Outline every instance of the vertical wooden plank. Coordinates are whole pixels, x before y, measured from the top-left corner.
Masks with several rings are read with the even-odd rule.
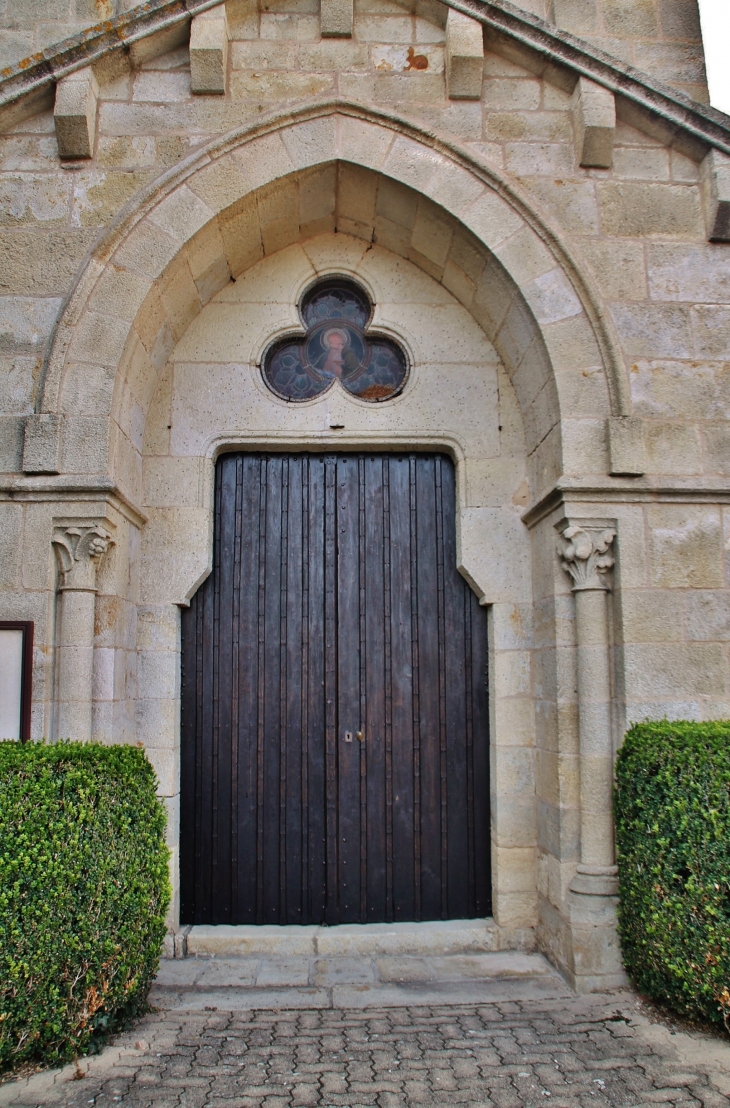
[[[448,779],[447,775],[448,757],[446,719],[446,630],[444,583],[444,525],[442,471],[442,459],[437,456],[435,464],[437,602],[439,718],[439,793],[441,837],[440,852],[441,897],[440,918],[448,918]]]
[[[358,461],[354,455],[339,455],[336,468],[337,606],[336,618],[337,686],[337,750],[338,836],[337,841],[338,863],[338,903],[337,922],[350,923],[359,921],[360,903],[360,744],[356,736],[361,729],[360,712],[360,633]]]
[[[421,920],[421,870],[422,866],[421,833],[421,776],[419,658],[418,601],[418,545],[417,480],[417,457],[411,454],[409,461],[410,587],[410,609],[412,666],[411,683],[412,727],[413,817],[413,874],[414,892],[413,915],[415,920]]]
[[[422,852],[421,871],[422,919],[439,919],[441,915],[441,754],[440,739],[439,596],[438,586],[435,458],[421,455],[416,464],[418,575],[419,691],[421,774],[421,832]]]
[[[445,630],[447,647],[445,655],[446,689],[447,776],[448,784],[447,805],[448,901],[445,907],[447,918],[462,918],[469,914],[467,861],[468,855],[467,822],[466,729],[466,711],[464,605],[468,586],[457,570],[455,535],[455,473],[453,464],[441,463],[444,548],[445,612]]]
[[[357,460],[358,471],[357,475],[358,487],[357,495],[358,515],[358,565],[359,639],[358,651],[359,663],[359,690],[360,700],[359,709],[360,731],[358,742],[360,816],[359,837],[359,921],[364,924],[367,920],[367,749],[366,720],[367,716],[367,684],[366,663],[367,655],[366,596],[366,528],[365,505],[365,457],[360,455]]]
[[[266,668],[266,527],[269,489],[268,474],[268,459],[264,457],[261,463],[261,488],[258,525],[259,543],[258,557],[257,634],[258,653],[257,662],[257,735],[256,766],[257,780],[256,811],[257,821],[255,842],[256,858],[256,923],[265,923],[264,892],[264,866],[265,862],[264,843],[264,771],[266,708],[265,698],[267,673]]]
[[[386,891],[385,922],[392,922],[395,917],[394,871],[394,810],[393,753],[393,666],[392,633],[391,564],[391,460],[388,456],[383,462],[383,575],[384,589],[383,604],[385,680],[384,684],[385,704],[385,802],[386,828]]]
[[[220,540],[216,552],[211,594],[209,598],[211,609],[212,645],[209,673],[209,690],[206,694],[206,703],[210,700],[211,725],[210,788],[210,849],[211,859],[208,879],[209,889],[207,899],[209,906],[215,905],[217,910],[219,851],[218,828],[219,786],[219,687],[220,643],[219,628],[221,573],[221,545]],[[218,503],[218,525],[220,534],[223,528],[224,500],[222,483],[217,491]],[[225,460],[223,470],[225,474]]]
[[[231,649],[231,716],[229,737],[231,776],[230,788],[231,806],[230,906],[230,923],[238,922],[239,827],[239,797],[240,793],[238,736],[240,723],[240,686],[241,568],[243,472],[243,456],[237,455],[234,459],[235,464],[234,535],[231,629],[232,642]]]
[[[259,604],[260,520],[262,508],[262,461],[260,456],[247,455],[242,458],[241,561],[239,649],[239,684],[241,704],[238,727],[239,788],[238,793],[238,836],[241,846],[238,857],[238,903],[236,923],[257,923],[258,847],[259,739]]]
[[[384,537],[385,511],[384,498],[387,487],[387,461],[377,456],[368,456],[363,460],[365,487],[364,493],[365,559],[365,601],[364,668],[365,710],[363,717],[365,739],[367,816],[365,821],[367,860],[367,921],[378,922],[392,918],[392,874],[387,873],[388,844],[392,838],[392,829],[386,811],[386,793],[390,785],[386,772],[386,700],[390,705],[389,668],[389,651],[386,665],[386,589],[384,572],[390,564],[385,555]],[[390,741],[390,717],[388,708],[388,745]],[[391,758],[388,754],[388,773]]]
[[[218,918],[227,923],[231,922],[231,900],[232,794],[231,768],[232,752],[232,686],[233,682],[232,651],[234,632],[232,617],[233,613],[236,486],[237,482],[237,459],[233,454],[222,458],[217,496],[219,501],[219,525],[214,577],[214,617],[215,655],[213,677],[213,774],[214,802],[212,888],[211,893]]]
[[[279,899],[278,922],[288,923],[287,898],[287,780],[287,710],[288,706],[287,689],[288,674],[287,667],[288,566],[289,500],[289,482],[290,458],[285,456],[281,462],[281,491],[279,533],[279,651],[278,758],[279,780],[278,798],[279,812],[278,825],[279,847]]]
[[[337,923],[339,917],[338,898],[339,876],[338,853],[337,750],[337,501],[337,456],[328,455],[325,459],[325,533],[324,537],[325,557],[324,581],[325,599],[324,625],[325,635],[325,725],[326,747],[326,822],[327,896],[326,919],[329,924]]]
[[[265,561],[264,568],[265,593],[264,608],[264,659],[265,671],[264,694],[263,799],[263,922],[275,924],[282,923],[280,897],[280,768],[281,644],[281,561],[280,554],[284,459],[278,455],[270,455],[265,459],[266,477]]]
[[[463,593],[464,615],[464,644],[465,708],[465,754],[467,865],[467,917],[473,917],[475,913],[476,894],[475,883],[475,870],[474,781],[473,771],[474,763],[473,674],[473,651],[472,637],[476,630],[472,625],[472,611],[471,598],[468,593]]]
[[[285,665],[286,677],[284,713],[285,719],[285,755],[286,771],[284,782],[284,835],[286,847],[285,923],[302,923],[302,855],[303,838],[302,815],[302,792],[304,785],[302,770],[302,746],[306,744],[302,721],[302,678],[304,663],[302,648],[302,608],[305,591],[303,578],[302,535],[302,457],[291,455],[288,460],[287,556],[283,568],[286,578],[286,624]]]
[[[410,465],[408,457],[396,456],[390,461],[390,551],[392,686],[393,835],[397,848],[393,853],[394,897],[394,919],[399,920],[413,920],[415,912],[415,895],[413,865],[414,843],[413,810],[413,711],[412,703],[413,667],[411,632],[411,600],[410,499]]]
[[[312,923],[323,923],[326,919],[327,897],[327,750],[325,688],[326,673],[325,662],[325,526],[326,464],[324,455],[315,455],[307,459],[307,499],[308,597],[307,640],[308,666],[307,705],[307,824],[308,828],[307,851],[307,920]]]
[[[195,864],[196,842],[201,832],[197,825],[196,785],[197,741],[196,716],[196,648],[198,616],[198,608],[201,595],[199,590],[192,599],[189,607],[181,611],[181,800],[180,823],[180,880],[181,888],[180,913],[181,925],[194,923],[196,911],[195,886]]]
[[[216,652],[214,615],[217,575],[215,549],[213,572],[205,583],[200,614],[199,637],[197,646],[198,664],[197,715],[196,727],[198,738],[199,775],[198,788],[198,822],[202,833],[196,845],[196,900],[199,905],[198,918],[201,923],[212,922],[212,882],[215,857],[214,853],[215,763],[213,742],[214,710],[214,671]],[[215,525],[219,529],[221,501],[219,493],[216,489],[215,506]]]
[[[472,775],[474,783],[474,810],[473,814],[475,861],[475,895],[474,912],[477,917],[491,914],[491,862],[489,762],[488,644],[488,613],[486,608],[480,606],[476,596],[469,590],[471,607],[472,681],[473,760]]]
[[[301,460],[300,487],[300,525],[301,575],[302,590],[300,610],[300,649],[301,659],[300,682],[300,716],[301,734],[300,757],[300,827],[301,839],[300,862],[300,918],[302,923],[311,922],[311,884],[309,798],[310,698],[310,535],[309,517],[310,491],[310,474],[309,457],[305,455]]]

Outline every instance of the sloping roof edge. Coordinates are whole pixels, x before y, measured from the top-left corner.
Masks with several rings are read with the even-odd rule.
[[[686,141],[699,147],[712,145],[730,155],[730,116],[699,102],[574,36],[521,9],[506,0],[442,0],[448,6],[482,22],[490,39],[524,54],[531,54],[543,69],[586,77],[613,91],[631,115],[632,108],[637,118],[654,119],[658,132],[668,141]],[[0,70],[0,131],[50,105],[56,82],[66,75],[121,51],[125,52],[154,35],[181,29],[197,14],[220,4],[223,0],[150,0],[124,14],[92,27],[14,65]]]
[[[508,0],[442,0],[445,4],[482,22],[493,39],[508,39],[517,46],[541,56],[546,68],[558,66],[570,70],[577,76],[584,76],[606,87],[641,112],[659,116],[665,129],[683,131],[700,143],[709,145],[730,153],[730,116],[710,106],[696,101],[673,87],[606,53],[583,40],[517,7]]]

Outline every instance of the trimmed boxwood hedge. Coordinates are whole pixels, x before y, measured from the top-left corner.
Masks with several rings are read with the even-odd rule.
[[[0,1071],[28,1062],[60,1063],[94,1048],[101,1036],[145,1010],[147,992],[157,968],[170,894],[164,808],[156,795],[156,778],[142,748],[72,743],[53,744],[2,742],[0,746]]]
[[[636,724],[627,735],[618,757],[615,808],[620,891],[619,932],[625,965],[631,979],[644,995],[666,1004],[685,1016],[720,1022],[730,1014],[730,722],[664,722]]]

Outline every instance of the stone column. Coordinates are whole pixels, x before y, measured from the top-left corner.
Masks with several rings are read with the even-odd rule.
[[[97,566],[112,542],[111,535],[99,522],[56,527],[52,541],[59,565],[60,629],[58,638],[57,737],[87,742],[92,737],[92,710],[94,643],[94,625]]]
[[[580,797],[580,861],[570,887],[575,985],[581,992],[619,984],[625,981],[615,931],[615,911],[618,886],[612,811],[613,756],[608,615],[609,571],[615,564],[611,552],[616,530],[603,524],[569,520],[560,525],[559,553],[564,569],[572,578],[576,621]]]
[[[609,588],[607,574],[614,564],[610,551],[616,532],[609,528],[595,528],[568,521],[561,534],[559,552],[565,569],[572,579],[576,618],[581,821],[580,864],[571,888],[575,891],[607,895],[616,892],[616,877],[612,809],[613,748],[611,729],[611,707],[607,599]]]

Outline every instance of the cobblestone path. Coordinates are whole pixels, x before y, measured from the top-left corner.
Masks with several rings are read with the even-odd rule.
[[[73,1067],[0,1086],[0,1104],[36,1108],[50,1104],[78,1108],[257,1108],[426,1105],[575,1108],[666,1104],[712,1108],[730,1107],[730,1047],[718,1038],[672,1030],[648,1019],[631,993],[612,996],[498,1003],[483,1005],[352,1010],[151,1013],[99,1055],[83,1063],[84,1077],[74,1079]]]

